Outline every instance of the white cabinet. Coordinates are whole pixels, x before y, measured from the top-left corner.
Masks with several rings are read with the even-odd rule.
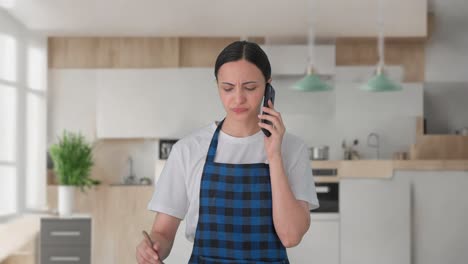
[[[339,218],[338,214],[331,213],[329,214],[311,214],[311,224],[309,229],[298,246],[292,248],[288,248],[288,255],[290,263],[299,264],[309,264],[313,263],[330,264],[339,264],[339,239],[340,235],[339,228]]]
[[[218,97],[218,93],[214,75],[212,68],[175,68],[173,69],[143,69],[98,70],[97,77],[97,138],[129,138],[142,137],[171,138],[175,137],[180,138],[194,130],[206,125],[210,122],[222,118],[225,112]]]
[[[408,178],[376,179],[345,179],[340,180],[340,208],[341,264],[353,264],[357,263],[364,264],[389,264],[393,263],[406,264],[411,263],[410,196],[410,186]]]

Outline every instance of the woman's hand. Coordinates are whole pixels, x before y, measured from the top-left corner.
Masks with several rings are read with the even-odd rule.
[[[136,258],[138,262],[138,264],[163,264],[162,260],[160,260],[159,255],[158,253],[160,249],[160,243],[156,241],[155,240],[153,248],[150,243],[147,239],[143,239],[137,247],[136,250]]]
[[[275,157],[281,156],[281,148],[282,140],[286,130],[280,113],[275,110],[272,103],[270,99],[268,102],[269,107],[262,107],[262,111],[269,114],[258,115],[259,119],[264,119],[269,121],[273,124],[271,125],[259,122],[259,127],[269,130],[271,134],[270,138],[265,136],[265,147],[266,153],[269,159],[273,159]]]

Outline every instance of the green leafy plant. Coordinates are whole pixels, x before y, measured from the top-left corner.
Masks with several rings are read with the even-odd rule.
[[[54,164],[54,170],[58,178],[59,185],[67,185],[80,187],[83,192],[85,187],[89,187],[100,184],[100,181],[89,178],[92,166],[94,165],[92,153],[92,148],[91,144],[87,143],[84,137],[81,133],[77,133],[69,132],[65,130],[61,138],[58,139],[58,143],[51,145],[49,152]]]

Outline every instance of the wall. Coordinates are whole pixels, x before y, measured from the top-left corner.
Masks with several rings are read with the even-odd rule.
[[[341,143],[344,138],[349,142],[356,137],[360,142],[357,149],[365,160],[376,158],[375,149],[369,148],[366,141],[369,133],[374,132],[380,134],[380,158],[391,158],[395,151],[409,151],[409,146],[415,142],[415,128],[416,116],[422,115],[422,85],[415,83],[404,84],[404,91],[397,93],[386,93],[374,94],[358,90],[359,84],[372,75],[373,67],[340,67],[337,71],[335,88],[332,92],[322,93],[301,93],[289,89],[299,77],[282,78],[274,76],[273,85],[277,91],[276,107],[283,115],[288,131],[301,137],[309,146],[330,145],[330,159],[342,159]],[[90,140],[96,140],[96,93],[97,87],[96,74],[98,70],[57,69],[50,70],[51,96],[50,104],[49,143],[53,142],[56,136],[64,129],[79,130]],[[146,176],[155,171],[155,163],[158,147],[156,138],[144,139],[131,139],[99,140],[95,153],[96,165],[93,171],[93,176],[109,183],[121,180],[128,172],[128,158],[131,154],[135,159],[135,167],[138,177]],[[211,99],[198,98],[194,104],[213,105]],[[397,67],[397,72],[390,77],[398,80],[402,78],[402,69]],[[163,109],[170,109],[172,105],[170,99],[160,106]],[[210,123],[212,113],[200,113],[199,116],[206,116],[206,123]],[[213,86],[213,95],[217,93]],[[218,116],[225,114],[221,111]]]
[[[455,134],[456,131],[460,131],[463,127],[468,127],[468,106],[467,102],[468,94],[468,82],[429,82],[424,85],[424,115],[427,120],[427,129],[426,133],[431,134]]]
[[[468,104],[465,102],[468,97],[468,77],[467,73],[468,63],[468,24],[468,2],[463,0],[433,0],[430,2],[434,15],[434,31],[426,46],[426,81],[424,114],[427,120],[427,133],[432,134],[451,134],[463,127],[468,126]]]
[[[468,2],[464,0],[432,0],[432,7],[434,14],[435,24],[434,31],[427,44],[426,51],[426,82],[468,82],[467,68],[468,64],[468,26],[468,15]]]

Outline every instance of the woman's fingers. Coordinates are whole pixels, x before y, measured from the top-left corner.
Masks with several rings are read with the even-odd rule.
[[[137,249],[137,259],[139,262],[139,264],[157,264],[161,263],[158,256],[157,251],[156,251],[151,247],[151,243],[145,239],[144,239],[140,244]]]
[[[267,129],[269,131],[270,131],[271,134],[276,134],[277,132],[273,127],[273,125],[262,123],[260,122],[258,123],[260,127]]]
[[[257,116],[261,119],[267,120],[271,122],[272,122],[273,126],[273,128],[280,128],[282,126],[279,119],[276,117],[269,115],[259,115]]]

